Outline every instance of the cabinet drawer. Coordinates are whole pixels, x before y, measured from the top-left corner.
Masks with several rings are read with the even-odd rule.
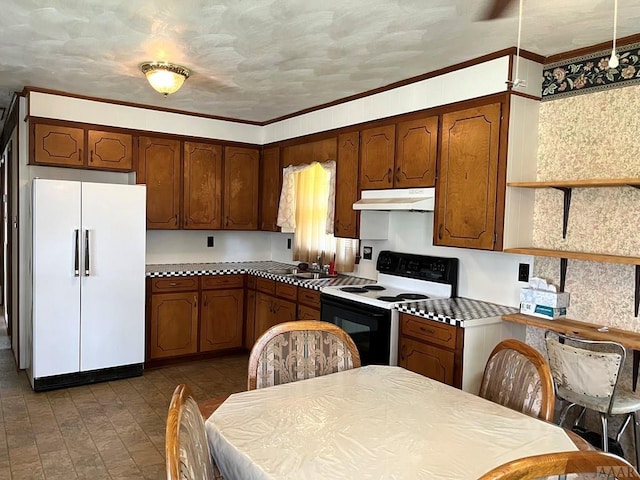
[[[180,291],[198,290],[199,286],[198,277],[193,276],[191,277],[176,277],[156,278],[152,280],[152,293]]]
[[[217,276],[203,276],[201,280],[202,284],[202,289],[218,289],[241,288],[244,286],[243,275],[219,275]]]
[[[247,288],[250,289],[254,289],[255,291],[256,287],[257,277],[254,275],[247,275]]]
[[[320,309],[320,292],[315,290],[311,290],[306,288],[298,288],[298,302],[300,303],[316,309]]]
[[[457,327],[414,316],[405,314],[401,314],[401,330],[402,334],[426,341],[430,343],[453,349],[457,347]]]
[[[309,307],[305,305],[298,305],[298,311],[297,320],[311,320],[320,321],[320,310],[318,309]]]
[[[297,300],[297,290],[298,290],[297,286],[280,282],[275,282],[275,292],[276,296],[295,301]]]
[[[256,280],[256,290],[266,293],[271,294],[275,294],[275,282],[274,280],[258,277]]]

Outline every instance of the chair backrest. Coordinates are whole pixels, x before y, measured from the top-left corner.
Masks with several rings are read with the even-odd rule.
[[[167,480],[198,480],[214,478],[214,467],[208,444],[203,418],[189,388],[181,383],[174,391],[169,408],[167,417],[165,447]]]
[[[507,407],[547,421],[553,421],[555,398],[552,379],[548,364],[542,355],[532,347],[520,341],[513,339],[509,339],[501,342],[495,347],[487,361],[481,385],[479,395],[484,398]]]
[[[609,403],[606,412],[610,414],[617,385],[626,355],[624,347],[616,342],[586,340],[565,335],[546,332],[545,338],[550,367],[557,391],[561,387],[572,392],[592,397],[609,399]],[[594,347],[604,349],[609,351],[596,351],[589,349]]]
[[[640,479],[640,476],[633,466],[623,459],[614,455],[597,451],[571,451],[545,454],[521,458],[504,464],[481,476],[478,480],[531,480],[551,477],[556,478],[560,475],[571,474],[598,474],[597,479],[612,478],[621,480]]]
[[[293,321],[279,324],[266,331],[256,342],[251,351],[248,369],[248,390],[287,383],[360,367],[360,357],[356,346],[350,336],[338,326],[326,322],[316,321]]]

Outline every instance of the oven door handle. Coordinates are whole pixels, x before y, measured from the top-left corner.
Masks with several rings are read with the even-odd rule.
[[[327,294],[321,295],[321,304],[359,314],[366,314],[374,318],[385,318],[389,313],[381,307],[374,307],[367,304],[362,304],[348,300],[339,299],[339,297],[332,297]],[[383,313],[379,311],[383,309]]]

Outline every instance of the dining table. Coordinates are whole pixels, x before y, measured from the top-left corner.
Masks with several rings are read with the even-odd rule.
[[[545,453],[577,450],[576,446],[561,428],[399,367],[370,365],[314,378],[231,395],[205,422],[210,451],[225,480],[294,479],[298,480],[359,479],[475,479],[493,468],[516,458]]]

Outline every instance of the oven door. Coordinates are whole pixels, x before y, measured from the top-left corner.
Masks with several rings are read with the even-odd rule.
[[[358,348],[362,365],[376,364],[381,365],[397,365],[397,351],[398,331],[397,324],[392,326],[392,311],[390,310],[348,300],[326,294],[321,294],[321,320],[337,325],[349,334]]]

